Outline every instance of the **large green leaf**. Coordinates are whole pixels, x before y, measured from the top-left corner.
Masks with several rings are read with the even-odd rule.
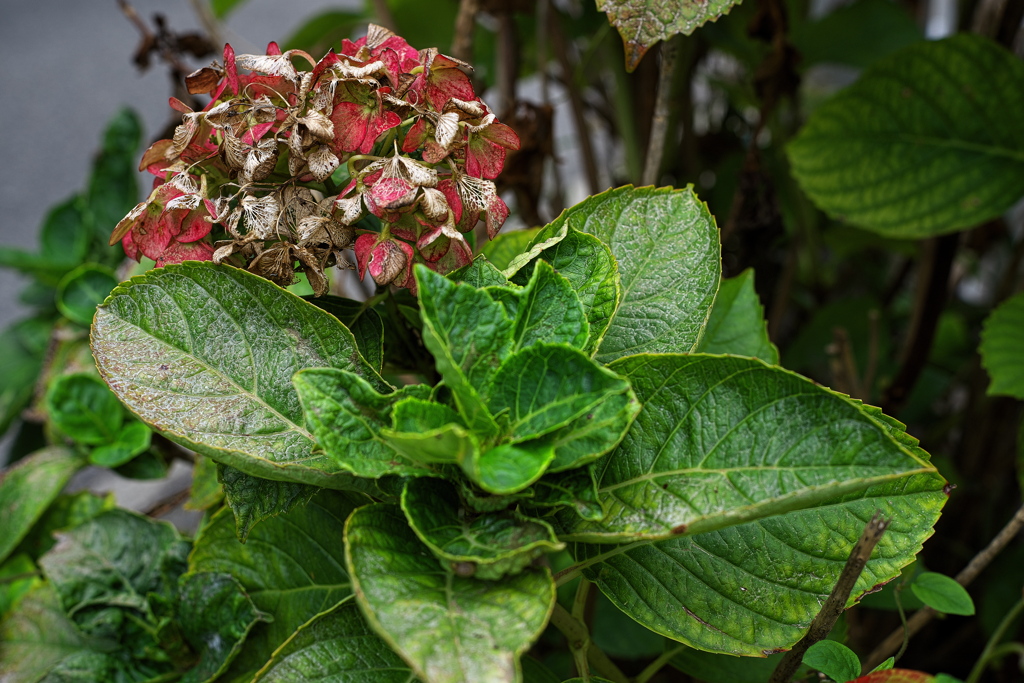
[[[667,538],[686,533],[700,533],[779,513],[828,503],[887,481],[902,485],[917,475],[941,488],[944,482],[925,458],[890,434],[891,425],[877,419],[859,404],[799,376],[756,359],[698,355],[649,355],[624,358],[609,367],[629,379],[643,407],[622,443],[598,464],[599,493],[608,513],[598,524],[572,518],[567,537],[601,542]]]
[[[116,396],[93,374],[77,373],[58,377],[48,386],[45,402],[50,419],[61,432],[81,443],[95,445],[115,442],[125,416]]]
[[[617,262],[621,286],[621,297],[596,356],[603,364],[627,355],[646,352],[665,353],[692,351],[696,348],[708,319],[720,279],[720,253],[718,231],[713,218],[691,189],[637,188],[626,186],[595,195],[567,210],[550,227],[560,233],[562,226],[593,235],[608,245]],[[556,241],[544,248],[549,249],[557,245]]]
[[[708,21],[715,21],[742,0],[597,0],[598,9],[607,13],[610,23],[618,29],[624,44],[626,59],[626,70],[632,72],[637,66],[647,50],[659,41],[666,40],[677,34],[691,35],[695,30]]]
[[[49,675],[48,681],[81,680],[113,680],[118,663],[114,658],[96,651],[92,647],[110,649],[111,643],[98,643],[82,634],[64,613],[57,595],[51,584],[41,584],[23,598],[18,609],[6,618],[0,627],[0,679],[7,683],[37,683]],[[65,679],[61,674],[74,674]]]
[[[789,647],[803,635],[835,583],[867,521],[878,511],[893,520],[856,585],[851,602],[881,583],[891,580],[919,551],[947,498],[939,476],[924,474],[875,486],[859,493],[836,497],[833,502],[707,533],[671,539],[651,544],[639,543],[613,547],[602,545],[580,545],[575,548],[578,559],[600,560],[584,571],[620,609],[648,628],[702,650],[760,657]]]
[[[544,521],[526,517],[514,511],[506,511],[472,514],[462,509],[459,497],[454,486],[443,480],[428,478],[419,478],[407,482],[402,496],[401,505],[410,526],[419,538],[440,558],[447,562],[461,575],[471,575],[481,579],[499,579],[504,575],[517,573],[526,567],[538,556],[564,548],[555,536],[553,529]]]
[[[519,293],[513,337],[514,343],[513,351],[517,351],[538,342],[564,343],[576,348],[583,348],[589,336],[589,325],[581,303],[571,282],[560,275],[545,261],[539,261],[526,288]]]
[[[479,389],[487,386],[502,360],[507,357],[512,347],[512,323],[501,304],[495,301],[484,291],[467,284],[455,283],[422,266],[415,268],[420,297],[424,342],[434,358],[439,372],[451,390],[467,425],[483,437],[497,434],[498,428],[480,396]]]
[[[320,297],[303,297],[318,307],[332,314],[351,331],[360,353],[377,372],[382,371],[383,357],[383,341],[384,331],[383,322],[379,314],[363,302],[329,295]]]
[[[156,521],[124,510],[116,509],[104,513],[72,529],[57,534],[57,543],[40,561],[40,565],[60,596],[65,609],[81,624],[84,618],[78,615],[94,608],[110,606],[134,609],[151,616],[148,594],[152,593],[169,598],[177,594],[178,577],[185,571],[189,545],[169,523]]]
[[[356,594],[369,622],[421,677],[434,683],[514,682],[520,678],[519,657],[539,635],[546,624],[554,604],[554,585],[547,569],[528,569],[499,583],[457,576],[453,571],[441,567],[433,553],[415,536],[398,506],[376,504],[356,510],[346,525],[347,558]]]
[[[410,397],[424,397],[430,394],[427,385],[410,385],[388,394],[379,394],[370,383],[353,373],[342,370],[324,368],[306,370],[297,374],[293,380],[305,410],[307,422],[319,445],[338,466],[362,478],[377,478],[388,474],[405,475],[421,475],[429,472],[421,461],[402,456],[387,444],[380,431],[391,426],[391,410],[397,402]]]
[[[388,387],[360,355],[352,333],[329,314],[257,276],[229,266],[190,262],[151,271],[117,287],[97,313],[92,332],[92,346],[101,374],[121,400],[141,418],[185,446],[254,476],[338,488],[357,487],[358,482],[324,454],[314,453],[314,440],[304,425],[302,409],[290,379],[298,370],[310,367],[333,367],[357,373],[381,391]]]
[[[769,340],[761,303],[754,289],[754,271],[749,269],[735,277],[722,280],[707,326],[706,332],[698,348],[701,353],[739,355],[759,358],[776,366],[779,362],[778,350]]]
[[[347,600],[332,609],[315,617],[305,624],[282,646],[255,679],[256,683],[294,683],[298,681],[322,681],[330,683],[415,683],[414,674],[402,660],[367,624],[354,600]]]
[[[0,564],[25,536],[54,500],[74,473],[84,464],[81,458],[66,448],[52,447],[37,452],[23,459],[2,474],[0,478],[0,516],[3,520],[3,531],[0,535]]]
[[[570,282],[587,315],[590,331],[585,350],[592,354],[599,347],[618,304],[620,287],[617,263],[608,246],[592,235],[581,232],[562,220],[557,220],[539,232],[535,239],[538,245],[557,238],[556,243],[540,252],[539,258],[549,263],[562,276]],[[533,261],[522,268],[516,276],[516,282],[525,282],[538,261]]]
[[[981,337],[980,351],[982,362],[992,380],[988,393],[995,395],[1007,395],[1024,400],[1024,293],[1019,293],[996,308],[985,321]]]
[[[253,627],[225,680],[251,680],[253,674],[268,662],[273,652],[301,626],[316,615],[336,605],[351,593],[350,581],[345,567],[342,530],[346,517],[360,501],[356,494],[324,491],[304,506],[297,507],[284,514],[266,520],[254,528],[244,546],[235,536],[235,525],[230,510],[223,509],[213,516],[197,537],[189,563],[190,573],[221,572],[235,576],[258,609],[273,616],[273,621]]]
[[[272,617],[259,611],[238,581],[229,574],[204,572],[191,574],[182,578],[179,594],[178,618],[183,635],[198,655],[199,659],[195,666],[185,673],[181,683],[198,683],[211,680],[226,670],[228,665],[241,649],[242,644],[249,632],[257,623],[271,621]]]
[[[315,487],[294,482],[274,481],[251,476],[234,468],[217,464],[217,477],[223,488],[223,494],[234,515],[238,540],[245,543],[252,528],[260,522],[277,515],[285,513],[297,505],[304,505],[320,490]]]
[[[804,190],[829,214],[885,235],[907,238],[925,237],[969,227],[1001,214],[1024,194],[1024,132],[1015,113],[1024,107],[1024,63],[1000,45],[975,35],[962,34],[943,40],[916,43],[874,64],[857,82],[818,108],[788,149],[794,173]]]

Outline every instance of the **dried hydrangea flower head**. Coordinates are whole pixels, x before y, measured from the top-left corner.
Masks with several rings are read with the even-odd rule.
[[[492,238],[509,214],[492,181],[503,168],[507,149],[519,149],[519,138],[476,97],[464,63],[430,49],[417,51],[402,38],[381,27],[370,24],[367,36],[354,42],[347,40],[318,61],[300,49],[284,51],[271,42],[265,55],[236,55],[229,44],[224,49],[223,62],[195,71],[185,81],[192,94],[210,94],[210,103],[200,112],[173,98],[170,105],[183,115],[172,139],[155,142],[144,154],[140,167],[156,176],[152,193],[116,226],[110,244],[121,241],[129,257],[154,259],[158,266],[189,260],[210,260],[242,266],[281,285],[293,284],[296,270],[304,272],[317,295],[327,292],[326,267],[348,264],[342,252],[353,248],[361,277],[368,271],[378,284],[415,288],[411,266],[420,262],[443,274],[468,263],[473,255],[464,237],[482,218]]]

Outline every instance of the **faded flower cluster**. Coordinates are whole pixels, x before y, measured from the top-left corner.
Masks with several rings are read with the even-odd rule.
[[[468,263],[473,257],[464,235],[483,219],[492,238],[509,213],[492,182],[504,165],[506,150],[519,148],[517,134],[499,122],[474,92],[463,63],[431,49],[418,51],[386,29],[371,24],[367,37],[342,43],[340,54],[333,50],[318,62],[301,50],[282,51],[272,42],[264,55],[237,55],[226,45],[223,64],[200,69],[186,79],[191,94],[211,94],[209,106],[197,112],[173,97],[170,104],[184,116],[172,139],[158,141],[147,150],[140,165],[157,177],[152,193],[117,225],[110,242],[122,241],[126,253],[137,260],[142,254],[162,265],[189,260],[210,260],[242,266],[283,286],[293,283],[296,270],[304,272],[317,295],[327,292],[324,268],[348,263],[341,252],[353,248],[361,277],[368,271],[377,283],[414,288],[413,265],[420,262],[443,274]],[[308,62],[310,70],[297,69],[295,63]],[[372,213],[379,221],[363,220]]]

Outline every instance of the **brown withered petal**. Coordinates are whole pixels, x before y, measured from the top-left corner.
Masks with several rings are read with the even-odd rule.
[[[334,135],[334,124],[331,119],[319,111],[309,111],[305,117],[299,117],[297,120],[307,128],[314,138],[321,142],[332,142]]]
[[[416,79],[415,75],[407,73],[403,73],[398,76],[398,83],[393,85],[393,96],[396,98],[403,98]]]
[[[354,242],[355,236],[355,229],[332,220],[327,223],[326,227],[331,239],[331,243],[337,250],[344,249],[351,247]]]
[[[174,151],[173,140],[165,139],[153,143],[144,153],[140,162],[138,170],[144,171],[153,164],[160,163],[177,158],[178,153]]]
[[[272,102],[268,96],[264,95],[252,103],[250,113],[257,122],[264,123],[276,120],[278,112],[278,107]]]
[[[292,245],[284,243],[275,245],[256,256],[248,266],[248,270],[283,287],[289,286],[295,282],[294,271],[294,259],[292,255]]]
[[[238,245],[236,241],[233,240],[217,248],[213,253],[212,260],[215,264],[219,264],[224,260],[233,255],[238,249]]]
[[[444,194],[439,190],[432,188],[424,188],[423,192],[420,197],[420,208],[429,220],[436,222],[441,221],[447,218],[449,211],[449,207]]]
[[[307,156],[310,171],[317,181],[323,181],[331,175],[340,164],[340,160],[331,150],[329,146],[325,145],[318,145],[311,150]]]
[[[204,94],[212,92],[217,86],[222,74],[215,69],[210,67],[203,67],[191,73],[185,78],[185,82],[187,89],[190,94]]]
[[[237,66],[250,70],[273,76],[280,76],[297,81],[298,75],[290,60],[291,51],[278,55],[257,55],[247,54],[237,55],[235,59]]]
[[[176,127],[172,140],[172,148],[175,153],[179,154],[187,147],[194,137],[199,128],[199,119],[204,115],[200,112],[184,115],[182,124]]]
[[[380,258],[381,262],[379,274],[373,278],[378,285],[386,285],[392,283],[401,273],[406,266],[408,260],[406,254],[392,241],[387,241],[382,243],[374,252],[374,258]]]
[[[306,249],[300,247],[294,249],[294,255],[302,265],[308,281],[314,292],[314,295],[318,297],[327,293],[328,289],[328,283],[324,274],[322,264],[315,254]]]
[[[296,233],[300,241],[305,242],[311,240],[311,238],[319,238],[319,241],[326,241],[327,236],[326,223],[331,221],[326,217],[309,215],[301,219],[296,226]]]
[[[382,60],[377,60],[364,65],[357,65],[343,62],[339,62],[331,65],[330,70],[339,76],[342,80],[353,80],[373,84],[374,80],[370,78],[385,71],[385,66]]]
[[[201,201],[200,195],[196,193],[190,194],[183,194],[169,201],[165,207],[167,210],[182,209],[192,210],[198,207]]]
[[[411,183],[420,187],[436,187],[438,180],[437,171],[432,167],[428,166],[406,157],[398,157],[402,166],[402,174]]]
[[[148,202],[141,202],[134,207],[124,218],[119,221],[111,235],[108,246],[112,246],[124,238],[124,237],[132,227],[137,219],[144,213],[148,205]]]
[[[370,23],[367,29],[366,41],[365,45],[372,50],[385,42],[389,38],[395,35],[393,31],[383,26]]]
[[[483,119],[479,125],[468,125],[469,132],[474,133],[478,132],[486,128],[494,122],[496,117],[492,114],[487,114]]]
[[[445,114],[453,110],[458,110],[473,118],[478,118],[484,116],[487,112],[486,108],[482,103],[474,101],[467,101],[452,97],[445,105]]]
[[[242,171],[243,176],[253,182],[258,182],[269,176],[275,168],[279,154],[277,141],[273,138],[259,141],[256,146],[251,148],[246,158]]]
[[[338,197],[334,203],[337,211],[336,220],[345,225],[352,225],[362,217],[363,210],[362,203],[362,199],[360,195],[356,195],[352,197],[346,198]]]
[[[215,126],[222,127],[232,123],[231,119],[235,118],[238,114],[234,111],[237,106],[236,100],[227,100],[215,106],[211,109],[205,112],[204,117],[206,121]]]
[[[275,234],[279,215],[281,210],[281,206],[276,196],[272,194],[260,198],[250,195],[245,196],[242,200],[241,205],[248,231],[256,235],[261,239],[269,239]]]
[[[435,121],[435,139],[438,144],[446,150],[450,148],[459,130],[459,116],[458,112],[452,111],[442,115]]]
[[[223,143],[221,148],[224,154],[225,160],[230,168],[242,169],[245,165],[250,148],[228,128],[223,131],[224,136]]]

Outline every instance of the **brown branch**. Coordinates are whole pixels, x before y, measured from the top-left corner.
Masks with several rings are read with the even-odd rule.
[[[655,106],[643,173],[641,179],[641,185],[657,185],[660,180],[661,170],[670,124],[671,111],[676,102],[673,95],[675,74],[677,68],[681,35],[677,35],[661,44],[661,59]]]
[[[575,69],[570,59],[569,53],[561,23],[557,15],[553,14],[549,16],[551,44],[562,71],[578,137],[590,194],[596,194],[602,190],[598,175],[596,160],[586,120],[584,104],[580,91],[576,86],[576,78]]]
[[[959,233],[928,239],[924,244],[925,255],[918,274],[917,295],[911,322],[911,330],[902,357],[901,366],[894,379],[884,392],[881,402],[884,412],[892,415],[900,409],[913,389],[928,360],[940,316],[945,306],[949,288],[950,274],[958,247]]]
[[[469,62],[472,58],[473,36],[476,17],[480,10],[480,0],[461,0],[458,13],[456,19],[453,40],[451,48],[452,56],[465,62]]]
[[[191,487],[188,487],[176,492],[157,502],[143,513],[147,516],[157,518],[170,512],[188,499],[191,493]]]
[[[852,550],[846,563],[831,593],[812,622],[807,634],[784,656],[769,679],[769,683],[786,683],[798,669],[804,654],[811,645],[826,638],[846,606],[850,595],[872,552],[889,525],[890,520],[882,519],[877,512],[868,523]]]
[[[998,554],[1024,527],[1024,505],[1022,505],[1011,519],[983,550],[979,552],[955,578],[958,583],[966,587],[985,569]],[[864,673],[869,672],[899,649],[904,639],[904,629],[901,627],[896,629],[870,653],[862,669]],[[906,635],[908,639],[921,630],[936,614],[935,610],[926,606],[916,612],[907,622]]]

